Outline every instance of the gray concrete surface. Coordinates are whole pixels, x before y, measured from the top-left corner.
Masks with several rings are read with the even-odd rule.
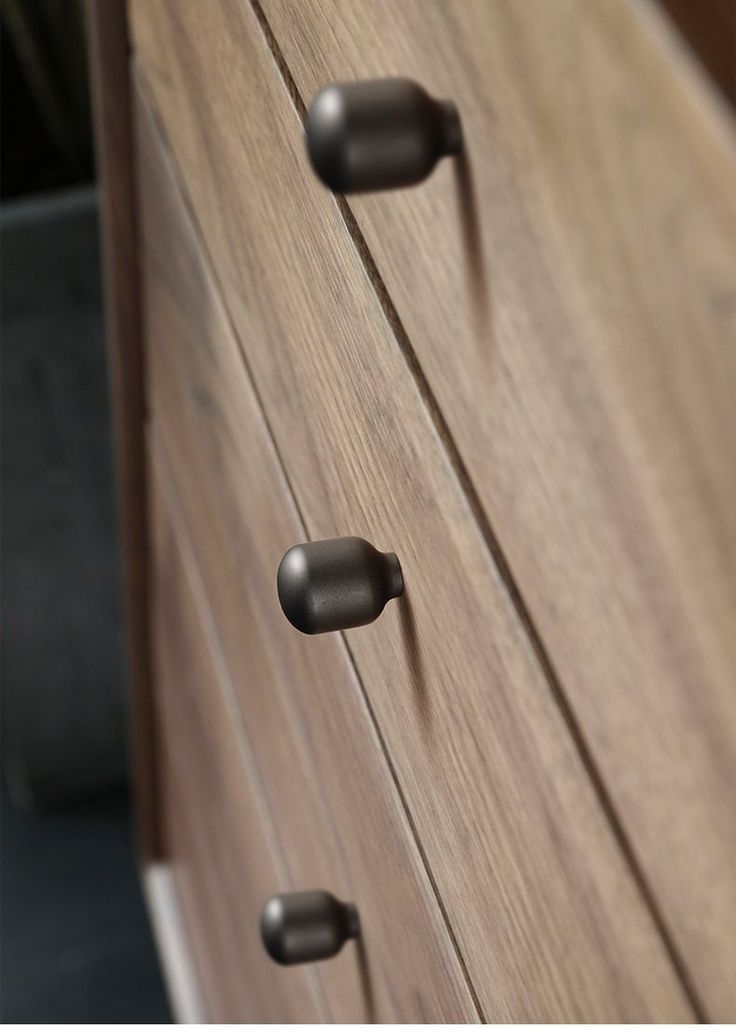
[[[11,786],[15,807],[3,788],[0,831],[0,1015],[4,1022],[97,1023],[170,1021],[169,1010],[135,867],[125,780],[125,665],[95,200],[94,192],[84,191],[4,206],[0,214],[2,406],[2,756],[5,787]]]

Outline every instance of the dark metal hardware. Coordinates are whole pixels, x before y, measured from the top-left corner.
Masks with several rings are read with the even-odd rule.
[[[401,596],[404,586],[399,560],[394,553],[381,553],[365,540],[354,536],[300,544],[293,547],[284,555],[278,570],[277,583],[279,599],[285,615],[296,628],[308,635],[351,628],[372,622],[379,616],[388,600]]]
[[[357,909],[354,904],[341,902],[326,891],[316,890],[274,896],[265,904],[261,917],[261,934],[263,943],[270,956],[279,964],[288,965],[315,961],[331,957],[338,953],[346,941],[360,935],[360,924]]]
[[[339,193],[365,192],[405,187],[418,183],[427,177],[441,157],[460,153],[462,146],[462,130],[458,110],[452,102],[433,99],[416,83],[401,77],[327,85],[317,94],[309,109],[306,122],[307,149],[314,171],[328,188]]]

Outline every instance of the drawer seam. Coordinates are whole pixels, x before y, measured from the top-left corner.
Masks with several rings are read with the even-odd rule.
[[[223,653],[221,639],[214,620],[188,528],[176,509],[178,504],[172,502],[175,489],[169,480],[169,474],[161,468],[155,458],[150,440],[146,448],[152,476],[172,526],[182,559],[182,568],[188,584],[215,674],[215,687],[233,723],[240,731],[233,733],[238,752],[254,796],[270,854],[283,889],[292,889],[293,885],[275,824],[274,816],[263,786],[261,775],[234,691],[230,671]],[[323,1016],[330,1013],[329,1005],[320,977],[312,966],[309,976],[316,1004]],[[158,437],[161,451],[165,453],[169,446],[160,431]]]
[[[528,607],[442,411],[434,395],[405,328],[347,199],[335,194],[334,199],[365,272],[442,444],[508,595],[595,793],[609,827],[641,896],[694,1014],[698,1022],[708,1022],[707,1014],[692,977],[670,931],[621,819],[548,651]],[[259,0],[249,0],[254,14],[287,92],[303,125],[307,108]],[[365,700],[423,859],[423,851],[366,693],[358,674]],[[346,641],[345,645],[352,665],[358,673],[350,646]],[[458,956],[467,974],[461,951],[457,945]],[[425,861],[425,867],[435,890],[434,880]],[[458,944],[448,921],[448,928],[454,943]],[[294,496],[294,501],[303,524],[302,513]],[[444,907],[438,892],[438,902],[444,915]],[[480,1011],[475,989],[471,987]]]
[[[388,770],[404,817],[410,838],[415,848],[449,940],[472,1004],[480,1023],[489,1024],[485,1014],[443,899],[440,893],[423,845],[396,773],[395,768],[349,644],[341,632],[341,640],[351,669],[356,678],[359,691]],[[306,540],[311,538],[303,511],[293,487],[246,353],[241,345],[227,306],[223,304],[223,311],[233,337],[238,343],[239,353],[260,413],[266,427],[275,458]],[[167,134],[161,122],[160,116],[145,79],[145,72],[139,66],[137,78],[138,87],[157,131],[171,157]],[[201,240],[199,221],[194,211],[187,191],[182,185],[176,161],[171,159],[179,187],[179,193],[197,237]],[[203,246],[210,274],[219,292],[220,288],[217,274],[209,258],[207,247]]]

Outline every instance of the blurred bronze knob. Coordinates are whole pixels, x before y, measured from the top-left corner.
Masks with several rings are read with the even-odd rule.
[[[462,146],[462,132],[458,110],[452,102],[432,99],[417,83],[401,78],[380,79],[328,85],[317,94],[309,108],[306,124],[307,149],[314,171],[328,188],[339,193],[365,192],[405,187],[418,183],[429,175],[441,157],[460,153]]]
[[[280,964],[289,965],[315,961],[331,957],[338,953],[346,941],[359,935],[360,929],[358,913],[354,904],[340,902],[327,891],[314,890],[280,895],[271,898],[264,907],[261,917],[261,934],[263,943],[270,956]]]

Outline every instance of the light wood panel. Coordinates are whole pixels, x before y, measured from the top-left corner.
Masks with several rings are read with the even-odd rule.
[[[258,928],[261,908],[270,895],[289,887],[270,844],[269,815],[259,795],[260,787],[250,768],[248,751],[238,740],[224,696],[226,688],[209,615],[195,595],[196,587],[188,572],[172,527],[159,481],[153,483],[151,520],[154,534],[153,575],[153,633],[157,707],[160,721],[160,753],[162,838],[190,926],[190,941],[202,975],[208,1017],[215,1022],[322,1021],[325,1013],[313,968],[282,969],[269,958],[260,941]]]
[[[282,555],[304,533],[222,307],[207,271],[182,200],[143,108],[138,117],[138,159],[142,188],[141,222],[148,367],[155,451],[167,480],[181,539],[190,539],[202,588],[212,611],[232,687],[232,732],[247,736],[273,817],[274,831],[292,889],[322,887],[357,904],[362,919],[363,948],[348,947],[336,958],[317,967],[334,1021],[475,1021],[478,1015],[385,761],[345,648],[338,635],[309,641],[292,630],[281,613],[275,591],[275,570]]]
[[[462,115],[469,158],[466,166],[445,162],[421,188],[349,200],[360,227],[563,686],[707,1015],[728,1020],[736,1015],[736,689],[736,166],[733,123],[726,121],[656,11],[647,5],[599,0],[464,3],[264,0],[264,10],[305,101],[326,81],[399,73],[415,78],[436,95],[455,99]]]
[[[346,636],[486,1018],[688,1019],[690,1012],[651,920],[609,829],[588,778],[422,401],[334,203],[314,182],[303,154],[299,121],[246,4],[162,3],[134,3],[134,39],[146,82],[169,137],[238,339],[247,354],[254,380],[311,537],[356,533],[400,554],[408,591],[403,603],[390,605],[377,624]]]

